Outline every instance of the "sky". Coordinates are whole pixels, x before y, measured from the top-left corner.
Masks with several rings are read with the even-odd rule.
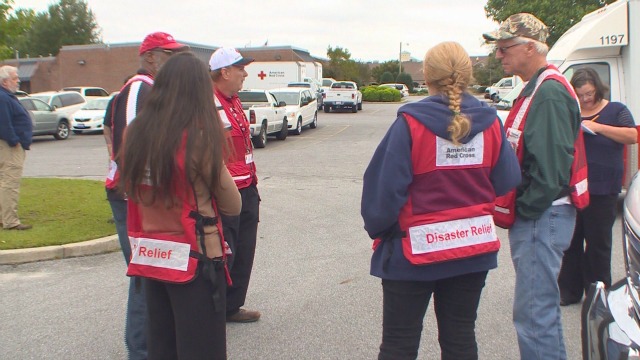
[[[421,60],[429,48],[443,41],[457,41],[473,56],[489,54],[490,48],[482,42],[482,33],[496,30],[498,24],[486,18],[484,8],[486,0],[322,0],[316,1],[268,0],[232,0],[224,2],[217,0],[86,0],[87,4],[93,13],[100,28],[102,41],[109,44],[133,42],[140,42],[149,33],[159,31],[170,33],[178,40],[203,45],[237,47],[241,52],[243,47],[276,46],[291,46],[309,51],[312,56],[326,58],[327,47],[340,47],[349,51],[352,59],[360,61],[386,61],[399,59],[400,50],[409,52],[413,58]],[[49,5],[60,3],[56,0],[14,0],[14,8],[29,8],[37,12],[46,11]]]

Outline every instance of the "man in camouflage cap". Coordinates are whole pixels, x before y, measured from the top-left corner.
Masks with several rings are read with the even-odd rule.
[[[512,15],[504,21],[496,31],[490,33],[486,33],[482,36],[488,41],[507,40],[516,37],[523,37],[532,39],[545,44],[549,34],[546,25],[533,15],[528,13],[520,13]]]
[[[506,73],[518,75],[526,82],[505,123],[506,136],[518,154],[523,175],[522,182],[506,203],[514,209],[515,221],[509,230],[510,251],[516,274],[516,282],[514,296],[513,319],[517,334],[521,359],[566,359],[561,320],[560,295],[557,280],[564,252],[570,244],[575,224],[576,210],[571,201],[569,182],[574,151],[574,145],[580,125],[580,114],[577,101],[569,91],[570,87],[567,80],[551,65],[546,62],[548,30],[544,23],[531,14],[522,13],[511,16],[502,23],[497,31],[484,34],[484,38],[496,44],[496,59],[500,60]],[[519,126],[514,120],[519,112],[523,118]],[[503,215],[496,212],[496,221]]]

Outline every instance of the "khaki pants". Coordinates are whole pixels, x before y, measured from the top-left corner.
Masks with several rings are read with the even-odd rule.
[[[17,214],[19,197],[20,183],[22,175],[25,158],[25,151],[20,144],[14,147],[10,147],[6,141],[0,139],[0,218],[5,229],[20,225],[20,221]]]

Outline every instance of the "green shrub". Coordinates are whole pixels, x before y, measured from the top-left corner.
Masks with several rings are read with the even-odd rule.
[[[399,90],[391,88],[385,87],[379,87],[378,90],[380,94],[380,101],[387,102],[395,102],[400,101],[401,97],[401,94]]]
[[[363,96],[363,100],[366,101],[376,102],[380,101],[380,94],[376,87],[370,87],[372,86],[368,87],[365,87],[362,91]]]

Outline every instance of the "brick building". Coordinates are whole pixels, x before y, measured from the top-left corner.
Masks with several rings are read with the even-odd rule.
[[[54,90],[72,86],[96,86],[104,88],[111,93],[120,89],[125,78],[137,71],[140,59],[138,53],[140,42],[137,43],[105,44],[75,45],[63,46],[57,56],[51,57],[7,59],[0,64],[18,67],[18,72],[21,82],[21,90],[31,93]],[[239,49],[243,55],[254,58],[258,61],[322,61],[311,56],[308,51],[288,46],[277,46],[273,47],[256,47]],[[206,63],[217,47],[179,41],[190,46],[192,52]]]

